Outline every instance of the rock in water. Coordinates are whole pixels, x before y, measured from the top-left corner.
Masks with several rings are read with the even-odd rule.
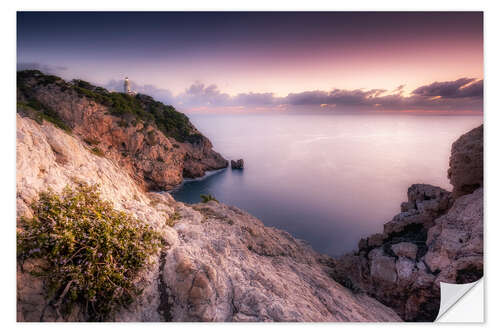
[[[243,169],[244,167],[244,163],[243,159],[240,159],[236,160],[231,160],[231,168],[234,169]]]

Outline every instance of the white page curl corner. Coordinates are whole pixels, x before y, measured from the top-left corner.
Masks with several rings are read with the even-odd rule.
[[[484,321],[484,286],[483,277],[480,280],[466,284],[452,284],[441,282],[440,285],[441,296],[440,303],[440,309],[435,321],[438,322],[475,322],[479,323]]]

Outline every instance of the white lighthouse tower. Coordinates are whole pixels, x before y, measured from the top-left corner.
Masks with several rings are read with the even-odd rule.
[[[124,93],[131,95],[132,93],[130,86],[130,83],[127,76],[124,81]]]

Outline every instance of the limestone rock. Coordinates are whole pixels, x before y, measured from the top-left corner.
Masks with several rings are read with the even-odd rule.
[[[364,291],[382,302],[391,306],[403,319],[413,321],[433,321],[439,310],[440,282],[455,283],[466,283],[475,281],[483,275],[483,191],[481,187],[472,194],[465,195],[453,201],[448,192],[437,188],[420,186],[412,186],[409,191],[409,202],[402,209],[402,213],[396,216],[394,220],[384,225],[384,233],[374,235],[359,241],[358,252],[340,257],[335,263],[331,275],[338,281],[351,289]],[[451,208],[445,209],[452,202]]]
[[[434,219],[448,210],[453,201],[450,192],[435,186],[424,184],[413,184],[408,190],[408,201],[401,204],[401,213],[395,216],[392,221],[387,222],[384,226],[384,234],[388,237],[391,235],[400,233],[409,228],[419,228],[423,227],[428,228],[433,224]]]
[[[381,233],[377,233],[379,234],[375,234],[367,238],[367,246],[370,248],[381,246],[386,238],[386,235]]]
[[[412,283],[414,278],[413,276],[415,271],[416,271],[415,262],[405,257],[401,257],[397,259],[395,267],[397,272],[398,284],[401,286],[407,286]]]
[[[171,300],[170,309],[173,320],[178,321],[352,321],[397,320],[392,312],[365,295],[355,294],[332,280],[321,263],[321,257],[301,241],[296,240],[284,231],[264,226],[261,221],[239,209],[214,202],[185,207],[185,213],[195,215],[188,210],[201,214],[202,219],[182,218],[174,227],[179,234],[180,244],[166,252],[164,274],[166,292]]]
[[[399,257],[405,257],[414,260],[416,259],[418,248],[415,244],[407,242],[403,242],[392,245],[392,251]]]
[[[369,254],[370,264],[370,273],[373,280],[378,282],[391,284],[396,282],[397,276],[395,261],[395,259],[391,257],[385,255],[383,250],[381,248],[377,248],[372,250]]]
[[[452,151],[449,164],[448,177],[453,187],[453,194],[455,198],[460,196],[471,193],[476,189],[483,186],[483,125],[474,129],[463,135],[456,141],[452,144]]]
[[[444,276],[446,268],[452,268],[447,278],[454,283],[460,281],[461,283],[472,282],[476,280],[482,276],[483,267],[483,190],[481,187],[471,194],[462,196],[456,200],[455,204],[449,212],[445,215],[436,220],[436,225],[429,230],[427,241],[428,250],[424,259],[430,270],[434,272],[439,270],[441,276]],[[465,273],[471,275],[470,277],[464,277]]]

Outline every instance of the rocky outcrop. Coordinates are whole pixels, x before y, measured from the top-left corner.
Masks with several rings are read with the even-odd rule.
[[[234,169],[243,169],[244,167],[244,163],[243,159],[240,159],[236,160],[231,160],[231,168]]]
[[[219,169],[227,167],[228,163],[221,155],[212,150],[212,145],[208,139],[199,133],[189,121],[185,119],[188,135],[185,141],[181,142],[172,137],[164,135],[152,121],[145,121],[138,119],[132,114],[126,114],[119,116],[112,115],[110,108],[79,92],[78,87],[59,78],[48,81],[46,76],[40,73],[23,72],[18,78],[18,100],[22,102],[35,101],[39,105],[54,112],[72,131],[76,135],[87,144],[88,148],[99,154],[103,155],[116,162],[137,182],[143,187],[152,190],[165,190],[170,189],[181,183],[183,177],[193,178],[203,176],[206,171]],[[148,96],[138,94],[132,102],[144,106],[154,103],[158,103]],[[26,115],[28,107],[23,104],[18,107],[18,112]],[[91,90],[104,89],[92,86]],[[177,115],[181,116],[177,111],[172,111]]]
[[[50,188],[59,192],[65,185],[84,180],[91,184],[100,184],[101,197],[112,202],[115,208],[129,213],[152,226],[163,235],[166,245],[160,253],[151,257],[147,266],[134,282],[144,291],[131,305],[114,314],[110,320],[119,321],[400,321],[395,312],[366,294],[353,292],[330,278],[331,259],[318,255],[305,243],[280,230],[266,227],[256,218],[241,210],[211,201],[205,204],[187,205],[177,202],[168,194],[145,192],[118,163],[106,157],[97,155],[76,135],[71,135],[47,122],[40,124],[31,119],[17,115],[17,216],[31,216],[29,205],[40,191]],[[48,302],[46,287],[42,280],[28,273],[29,268],[41,264],[37,262],[18,263],[17,282],[17,307],[18,321],[83,321],[87,320],[79,308],[61,318]]]
[[[483,186],[483,124],[460,137],[452,146],[452,154],[450,160],[450,167],[448,171],[448,177],[453,187],[453,193],[455,197],[471,193],[478,188]]]
[[[169,309],[173,320],[188,321],[385,321],[398,320],[392,312],[366,295],[353,293],[331,279],[319,261],[320,257],[310,247],[281,230],[266,227],[254,217],[239,209],[212,201],[190,207],[177,207],[183,217],[175,226],[178,238],[165,257],[164,281],[172,301]]]
[[[447,213],[436,220],[434,226],[429,229],[426,243],[428,250],[424,258],[426,264],[430,271],[437,275],[436,282],[445,282],[452,281],[456,283],[466,283],[474,281],[482,277],[483,269],[483,189],[479,188],[471,194],[459,197],[455,202],[452,208]]]
[[[383,232],[360,240],[357,250],[331,263],[333,277],[344,285],[356,290],[365,292],[394,309],[406,321],[433,321],[438,314],[440,302],[440,282],[455,283],[467,283],[475,281],[483,275],[483,200],[482,177],[482,126],[464,135],[453,144],[449,175],[454,188],[452,193],[438,187],[422,184],[412,185],[408,190],[408,201],[401,204],[401,212],[390,221],[384,224]]]

